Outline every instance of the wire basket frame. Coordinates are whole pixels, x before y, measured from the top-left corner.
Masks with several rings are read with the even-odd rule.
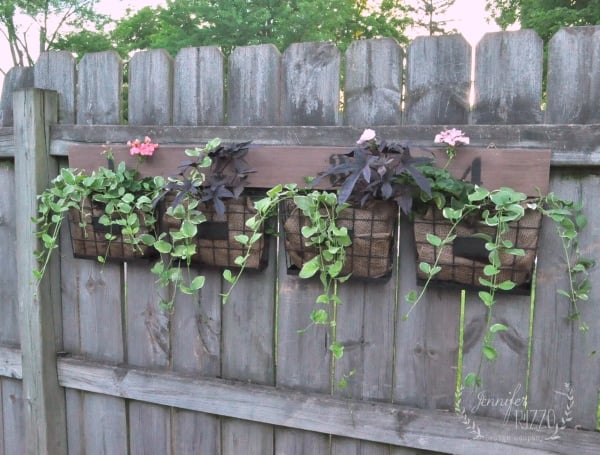
[[[392,271],[395,234],[397,227],[398,209],[397,204],[389,201],[375,201],[365,208],[350,207],[341,211],[336,221],[337,226],[348,228],[352,244],[346,251],[346,259],[341,274],[345,275],[351,273],[353,278],[365,278],[369,279],[386,278],[390,276]],[[297,273],[305,263],[315,257],[318,253],[317,247],[307,244],[307,240],[301,233],[302,227],[309,225],[309,219],[290,201],[285,201],[282,208],[283,224],[288,265],[288,274]]]
[[[417,255],[417,263],[426,262],[433,265],[440,254],[437,264],[441,267],[441,271],[433,277],[434,281],[454,283],[472,288],[482,288],[478,278],[490,279],[483,272],[484,267],[489,264],[489,252],[485,248],[485,241],[475,235],[479,233],[495,236],[496,229],[478,222],[471,223],[466,220],[458,225],[455,231],[456,237],[450,246],[436,247],[427,241],[427,234],[433,234],[444,239],[450,231],[453,224],[443,217],[442,212],[436,208],[430,208],[424,216],[415,217],[414,232]],[[529,288],[533,276],[542,217],[541,213],[535,210],[525,208],[525,216],[518,221],[509,223],[509,230],[502,238],[512,242],[515,248],[524,250],[524,255],[501,254],[500,272],[497,277],[498,282],[510,280],[516,284],[516,291]],[[427,275],[417,266],[417,279],[426,281]]]
[[[256,214],[251,197],[243,197],[238,199],[229,199],[225,201],[225,212],[223,216],[219,216],[216,212],[213,205],[202,203],[198,205],[198,210],[205,215],[206,221],[198,225],[198,233],[194,240],[196,247],[196,253],[191,259],[191,263],[197,266],[207,266],[225,268],[239,268],[235,261],[238,256],[245,256],[247,247],[236,240],[236,236],[241,235],[252,236],[253,232],[245,223]],[[269,243],[264,234],[264,226],[258,231],[264,235],[252,246],[245,268],[262,271],[268,264],[268,249]],[[181,222],[165,214],[163,219],[166,231],[178,230]],[[172,202],[174,196],[167,196],[166,202],[167,206]]]
[[[108,261],[117,262],[127,262],[154,259],[159,255],[153,248],[141,243],[134,246],[129,242],[128,238],[121,235],[121,227],[116,225],[106,226],[98,222],[105,213],[105,204],[86,198],[82,205],[81,210],[70,208],[68,216],[68,224],[74,258],[89,259],[97,259],[100,255]],[[154,228],[146,227],[144,221],[147,213],[135,210],[140,220],[140,231],[138,235],[154,233]],[[106,233],[117,237],[112,240],[106,240]]]

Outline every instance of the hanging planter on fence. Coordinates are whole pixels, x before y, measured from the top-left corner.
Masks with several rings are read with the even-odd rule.
[[[155,221],[155,217],[139,210],[134,210],[133,214],[139,224],[139,231],[134,235],[129,236],[123,235],[123,226],[116,224],[114,216],[112,220],[105,212],[105,204],[93,201],[89,198],[85,198],[80,208],[70,208],[68,218],[68,223],[74,257],[85,259],[95,259],[102,258],[109,261],[122,262],[145,259],[157,258],[157,251],[141,242],[136,242],[135,239],[145,234],[153,234]]]
[[[257,213],[253,207],[253,203],[251,197],[244,197],[237,199],[231,199],[223,201],[225,207],[222,217],[218,214],[213,204],[201,203],[197,208],[206,217],[205,221],[197,225],[197,232],[193,239],[197,251],[191,258],[191,263],[195,265],[233,268],[238,266],[236,258],[245,254],[246,250],[243,244],[235,239],[239,236],[250,236],[254,232],[247,227],[246,222]],[[250,269],[260,270],[266,267],[268,258],[268,240],[263,237],[253,245],[245,266]],[[180,229],[181,221],[168,215],[164,215],[164,228],[169,232]],[[264,225],[259,233],[264,233]]]
[[[454,224],[442,216],[442,212],[435,208],[430,208],[425,215],[416,217],[414,221],[414,231],[417,256],[417,263],[437,264],[441,269],[433,279],[437,281],[449,282],[476,288],[480,286],[480,278],[489,278],[484,273],[484,267],[489,264],[489,252],[486,248],[486,241],[483,236],[496,236],[496,229],[483,223],[477,219],[461,222],[454,231],[456,238],[448,245],[441,246],[432,244],[428,239],[429,234],[442,239],[447,238]],[[501,254],[500,272],[497,277],[499,282],[510,280],[521,288],[526,287],[532,280],[542,216],[540,212],[525,208],[524,218],[509,224],[509,230],[502,239],[511,242],[512,248],[523,249],[523,255]],[[421,268],[417,267],[417,278],[425,281],[429,277]]]
[[[346,257],[341,274],[346,275],[350,273],[356,278],[380,278],[389,276],[392,270],[393,260],[393,250],[398,213],[398,205],[389,201],[374,201],[364,208],[348,207],[341,211],[336,220],[336,226],[347,228],[353,244],[346,249]],[[286,201],[283,205],[285,242],[286,251],[289,259],[290,270],[300,270],[305,263],[313,258],[319,253],[315,246],[307,245],[307,239],[302,233],[302,228],[310,225],[308,217],[290,201]]]

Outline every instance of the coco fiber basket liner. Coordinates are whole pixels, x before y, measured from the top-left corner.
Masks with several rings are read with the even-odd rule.
[[[234,238],[242,234],[249,236],[254,232],[246,226],[246,221],[255,215],[252,198],[247,197],[236,199],[230,199],[225,201],[226,210],[223,216],[219,217],[212,204],[199,204],[198,209],[206,216],[206,221],[198,225],[198,233],[195,240],[196,246],[196,253],[192,258],[192,264],[208,266],[235,268],[239,267],[235,262],[236,257],[245,255],[245,247]],[[253,246],[246,264],[246,268],[260,270],[267,266],[268,243],[263,235]],[[172,217],[164,215],[165,228],[169,231],[179,229],[180,223]],[[172,200],[167,197],[166,204],[170,204]]]
[[[480,287],[479,277],[488,278],[483,275],[483,269],[489,262],[484,240],[473,236],[477,233],[483,233],[494,236],[496,232],[495,228],[476,223],[469,223],[465,221],[457,226],[455,233],[457,236],[453,242],[443,248],[438,264],[442,269],[433,279],[439,281],[451,282],[472,287]],[[510,231],[503,237],[513,242],[515,248],[520,248],[524,250],[524,256],[517,256],[506,254],[501,256],[501,270],[498,276],[499,282],[511,280],[519,287],[525,287],[531,282],[536,255],[539,231],[541,224],[541,212],[525,208],[525,215],[520,221],[509,223]],[[440,250],[428,242],[426,237],[429,232],[443,239],[447,236],[452,226],[450,222],[444,218],[440,210],[430,208],[424,216],[416,218],[414,222],[414,232],[418,263],[423,262],[433,264]],[[424,280],[428,277],[417,266],[417,278]]]
[[[152,248],[140,243],[134,248],[120,233],[120,226],[106,226],[100,223],[99,219],[104,215],[104,204],[92,201],[87,197],[82,206],[81,211],[73,208],[69,210],[68,222],[74,258],[97,259],[99,255],[105,257],[107,261],[122,262],[149,259],[157,256],[157,252]],[[105,238],[107,233],[116,235],[116,239],[109,241]],[[147,228],[140,225],[140,234],[152,232]],[[141,221],[145,215],[141,212],[136,212]]]
[[[347,208],[341,212],[337,221],[339,226],[346,227],[349,231],[353,245],[346,250],[346,261],[341,273],[343,275],[351,273],[353,277],[362,278],[381,278],[390,275],[392,268],[392,257],[398,211],[397,204],[387,201],[375,201],[364,208]],[[317,253],[315,247],[306,245],[306,240],[301,233],[302,227],[308,225],[308,219],[289,201],[284,203],[283,211],[284,221],[285,245],[291,265],[300,270],[304,263],[315,257]]]

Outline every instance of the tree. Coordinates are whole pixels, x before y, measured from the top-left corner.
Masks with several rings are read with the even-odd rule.
[[[414,24],[416,28],[426,29],[428,35],[430,36],[455,32],[455,29],[446,29],[449,21],[441,19],[446,14],[448,10],[455,2],[455,0],[417,0],[417,5],[413,8],[414,12]]]
[[[172,55],[185,46],[219,45],[226,54],[235,46],[272,43],[282,50],[294,42],[317,41],[332,41],[343,49],[353,40],[381,36],[392,36],[402,42],[407,41],[404,32],[410,21],[407,15],[408,9],[401,1],[383,0],[375,7],[368,7],[367,0],[208,0],[168,0],[166,7],[145,8],[118,23],[112,35],[119,48],[125,47],[128,51],[151,48],[166,48]]]
[[[546,43],[562,27],[600,24],[600,0],[486,0],[486,9],[497,24],[504,30],[511,25],[520,23],[521,27],[535,30]]]
[[[0,0],[0,32],[8,42],[13,65],[18,66],[32,65],[36,54],[51,49],[59,39],[61,32],[68,28],[85,29],[92,24],[98,24],[105,20],[105,17],[95,13],[94,8],[98,0]],[[32,36],[39,30],[39,37],[36,49],[30,49]],[[24,17],[28,20],[16,22],[17,17]]]

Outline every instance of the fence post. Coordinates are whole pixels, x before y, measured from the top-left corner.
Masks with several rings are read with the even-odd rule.
[[[49,124],[57,122],[58,110],[58,93],[37,89],[27,89],[15,92],[13,100],[14,116],[16,206],[17,246],[19,257],[17,264],[17,273],[21,346],[23,371],[23,386],[26,445],[26,453],[32,455],[60,455],[67,454],[64,391],[58,384],[56,360],[56,353],[61,344],[60,291],[60,266],[57,253],[53,256],[56,262],[50,264],[41,283],[37,284],[31,272],[38,267],[34,252],[39,249],[39,244],[31,218],[36,215],[37,205],[36,195],[45,189],[57,171],[57,162],[49,156]]]

